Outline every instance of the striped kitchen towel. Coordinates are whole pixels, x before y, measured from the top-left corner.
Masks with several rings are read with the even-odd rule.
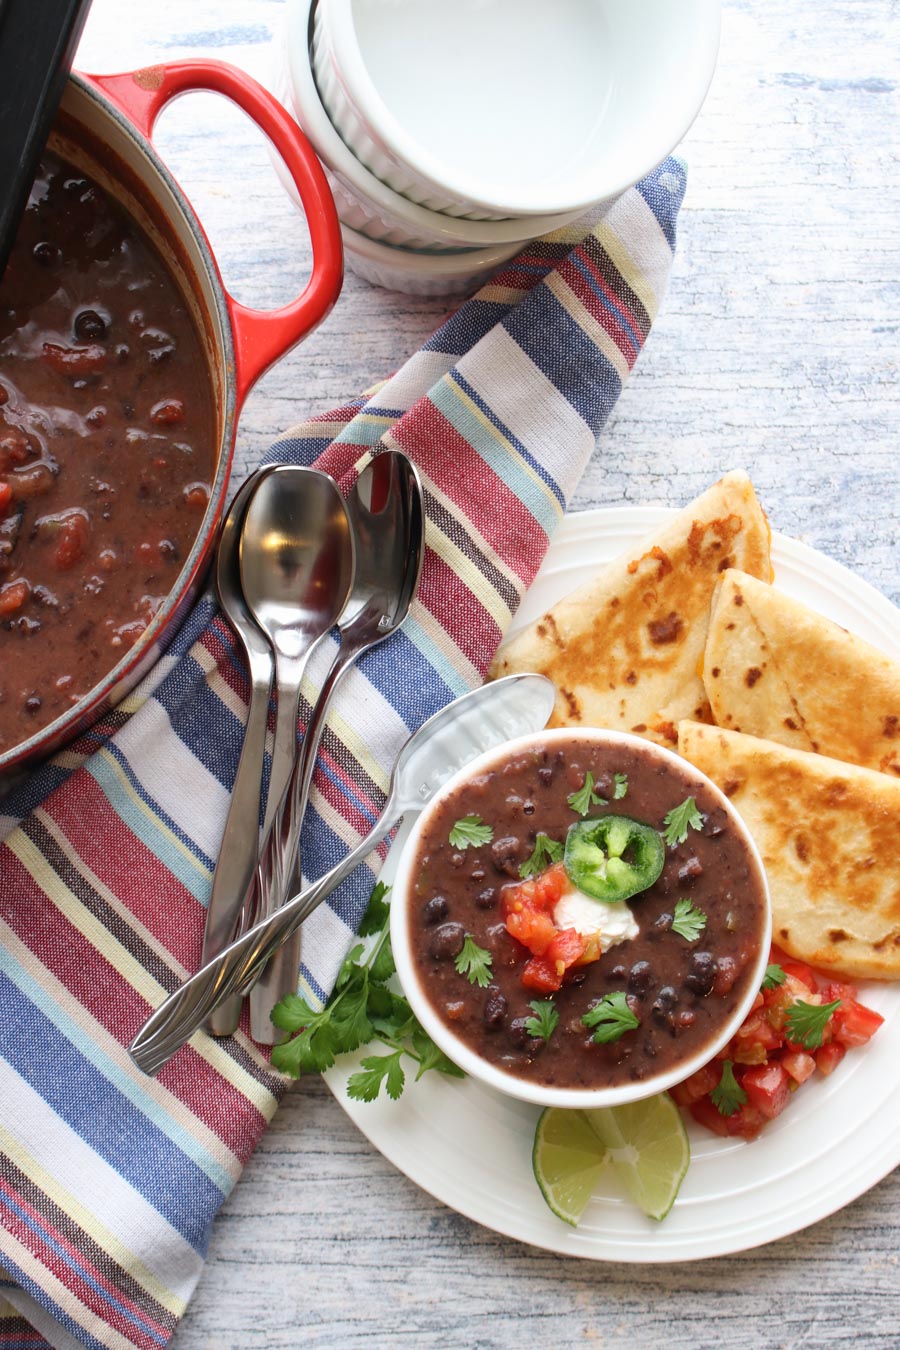
[[[6,839],[0,848],[0,1350],[23,1346],[154,1347],[170,1339],[200,1275],[212,1221],[277,1106],[283,1083],[244,1031],[219,1043],[200,1033],[152,1080],[141,1076],[124,1050],[149,1012],[199,964],[203,917],[241,739],[248,688],[229,628],[208,596],[200,601],[166,656],[122,706],[4,801]],[[538,567],[597,438],[650,330],[670,271],[685,168],[671,159],[623,197],[603,219],[568,227],[530,245],[455,314],[403,368],[371,396],[289,433],[272,448],[274,460],[319,465],[347,485],[377,446],[398,446],[419,464],[427,497],[427,553],[418,599],[402,632],[368,655],[343,686],[323,742],[303,852],[311,875],[319,875],[354,843],[380,809],[393,759],[409,731],[448,700],[481,681],[498,642]],[[374,871],[361,867],[304,928],[302,981],[308,997],[325,999],[371,887]]]

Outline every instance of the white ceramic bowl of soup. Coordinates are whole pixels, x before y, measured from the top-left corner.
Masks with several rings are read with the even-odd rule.
[[[720,0],[642,0],[634,5],[613,0],[457,0],[449,7],[444,0],[318,0],[314,16],[313,68],[321,99],[342,140],[376,177],[413,202],[453,216],[492,219],[578,212],[600,202],[611,202],[660,163],[684,135],[700,109],[714,71],[719,42]]]
[[[424,809],[403,846],[391,893],[391,939],[399,980],[417,1018],[438,1047],[465,1072],[509,1096],[546,1106],[585,1108],[617,1105],[654,1095],[689,1077],[725,1047],[753,1007],[765,973],[771,938],[770,900],[764,868],[752,836],[727,798],[706,776],[672,751],[630,734],[585,728],[558,728],[519,738],[480,756],[447,782]],[[599,961],[567,970],[558,993],[519,988],[529,950],[506,932],[504,914],[519,880],[516,867],[500,870],[486,860],[497,845],[502,856],[512,836],[503,835],[480,847],[456,848],[446,832],[449,821],[475,815],[486,825],[519,831],[521,862],[545,823],[583,819],[567,799],[581,784],[586,764],[598,767],[595,783],[608,782],[605,805],[592,805],[589,815],[625,815],[657,831],[663,826],[662,809],[694,795],[704,817],[701,830],[689,829],[684,843],[667,848],[661,880],[626,900],[633,923],[623,925],[619,905],[606,906],[601,918],[609,945]],[[621,1034],[621,1051],[587,1044],[594,1032],[579,1020],[607,993],[621,988],[639,1014],[639,1026]],[[481,988],[458,969],[455,932],[445,954],[442,946],[455,926],[492,955],[489,983]],[[560,1020],[550,1039],[536,1050],[515,1025],[532,1001],[554,1001]],[[673,912],[680,889],[708,921],[693,941],[658,922]],[[739,972],[723,994],[694,981],[695,962],[712,955],[715,981],[726,972],[726,959],[737,962]],[[583,895],[565,881],[566,916],[583,911]],[[695,856],[705,870],[691,881],[669,882]],[[615,765],[626,769],[626,795],[613,799]],[[559,1054],[570,1055],[583,1082],[567,1081]],[[500,991],[506,1005],[492,1026],[489,999]],[[693,977],[679,982],[671,1006],[668,981],[675,968]],[[645,1047],[671,1044],[673,1054],[649,1059]],[[636,993],[633,984],[642,961],[652,969],[638,973],[647,986]],[[522,1061],[538,1065],[534,1074]]]

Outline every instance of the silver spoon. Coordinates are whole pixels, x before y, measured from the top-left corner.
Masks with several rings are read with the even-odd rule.
[[[280,833],[287,791],[297,754],[297,724],[302,679],[311,652],[334,625],[348,600],[354,573],[354,546],[349,517],[337,486],[328,475],[305,467],[277,466],[258,483],[246,509],[239,547],[241,583],[246,605],[274,650],[277,706],[262,856],[276,856],[268,841]],[[258,865],[244,906],[247,915],[269,914],[283,894],[278,876],[273,885],[260,886],[261,873]]]
[[[264,857],[261,861],[261,888],[269,869],[286,879],[282,894],[274,896],[274,906],[303,887],[299,853],[300,835],[320,741],[331,701],[344,674],[360,656],[396,631],[405,619],[417,587],[424,553],[424,501],[417,471],[403,452],[390,450],[377,455],[362,472],[345,501],[355,540],[355,575],[350,597],[339,621],[340,642],[311,713],[285,799],[287,805],[269,839],[269,847],[280,851],[277,866]],[[277,951],[249,995],[252,1039],[263,1044],[275,1044],[283,1035],[272,1023],[271,1011],[286,994],[296,992],[300,958],[300,937],[298,931]]]
[[[481,686],[451,703],[430,718],[404,744],[394,768],[384,809],[369,834],[334,868],[229,945],[227,949],[166,998],[149,1017],[128,1048],[133,1061],[145,1073],[155,1075],[187,1041],[216,1006],[254,979],[274,952],[371,851],[401,816],[420,812],[444,782],[473,758],[513,737],[540,730],[549,720],[555,701],[555,686],[542,676],[521,673]]]
[[[251,680],[251,694],[242,746],[209,899],[201,960],[204,965],[224,948],[236,934],[250,925],[241,918],[244,901],[254,876],[259,842],[259,807],[261,798],[269,698],[274,672],[274,658],[270,644],[255,623],[244,600],[239,571],[239,540],[247,505],[260,480],[272,471],[272,467],[258,470],[245,483],[232,502],[222,525],[217,552],[215,578],[220,607],[231,625],[244,652]],[[240,1021],[241,999],[237,995],[218,1007],[207,1021],[207,1029],[215,1036],[232,1034]]]

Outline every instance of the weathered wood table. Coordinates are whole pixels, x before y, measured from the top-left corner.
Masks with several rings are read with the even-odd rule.
[[[673,278],[661,317],[588,469],[574,507],[638,503],[681,505],[730,466],[747,467],[775,526],[840,560],[897,601],[898,488],[900,203],[897,94],[900,27],[891,0],[796,0],[777,6],[726,0],[720,63],[708,101],[682,148],[691,168]],[[895,1173],[846,1209],[806,1231],[746,1254],[677,1266],[597,1264],[554,1256],[483,1230],[430,1198],[384,1160],[358,1133],[320,1081],[309,1080],[292,1091],[215,1226],[206,1274],[175,1342],[181,1347],[376,1347],[663,1346],[857,1346],[872,1350],[900,1345],[900,1179]],[[278,303],[297,290],[309,257],[305,229],[273,175],[262,139],[229,105],[201,94],[165,112],[156,141],[207,225],[227,281],[240,299],[263,306]],[[348,274],[341,301],[324,326],[264,379],[248,402],[239,431],[238,468],[247,471],[277,434],[306,416],[336,406],[403,362],[451,306],[374,289]],[[284,12],[277,0],[95,0],[77,62],[83,70],[112,71],[188,55],[215,54],[267,80]]]

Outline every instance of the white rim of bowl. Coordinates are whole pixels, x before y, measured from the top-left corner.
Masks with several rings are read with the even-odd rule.
[[[445,783],[423,810],[404,843],[392,886],[390,918],[391,944],[400,984],[417,1018],[436,1045],[466,1073],[507,1096],[539,1105],[580,1109],[618,1105],[651,1097],[682,1081],[712,1059],[727,1044],[746,1017],[759,990],[768,961],[772,933],[771,902],[766,872],[755,841],[730,801],[710,779],[688,761],[671,750],[629,733],[586,727],[562,727],[521,736],[476,758]],[[437,807],[460,783],[536,742],[568,740],[572,738],[649,749],[672,763],[680,773],[696,777],[712,794],[746,844],[762,882],[766,910],[760,948],[744,998],[716,1036],[686,1062],[655,1077],[616,1088],[577,1089],[553,1088],[521,1079],[488,1063],[454,1035],[433,1009],[422,988],[410,953],[409,896],[412,871],[422,833]]]
[[[477,221],[448,216],[419,205],[397,193],[373,174],[350,150],[331,121],[319,95],[312,72],[309,44],[309,28],[317,0],[289,0],[286,27],[287,66],[299,124],[330,170],[339,177],[347,190],[370,200],[374,208],[389,212],[413,229],[447,241],[448,246],[474,249],[508,243],[525,244],[535,238],[554,231],[576,220],[591,203],[577,209],[490,221]]]
[[[343,89],[367,135],[384,152],[416,174],[438,193],[477,209],[508,218],[571,211],[578,215],[596,202],[616,198],[662,163],[684,136],[702,107],[716,68],[721,28],[721,0],[693,0],[701,15],[694,14],[697,58],[704,72],[684,110],[682,118],[668,126],[659,147],[623,179],[604,184],[593,183],[587,194],[583,186],[575,201],[541,200],[529,205],[488,200],[478,190],[437,163],[420,144],[411,137],[386,106],[368,72],[357,39],[349,0],[337,0],[328,7],[328,28],[336,29],[340,48],[340,69],[335,65]],[[578,178],[591,180],[586,170]]]

